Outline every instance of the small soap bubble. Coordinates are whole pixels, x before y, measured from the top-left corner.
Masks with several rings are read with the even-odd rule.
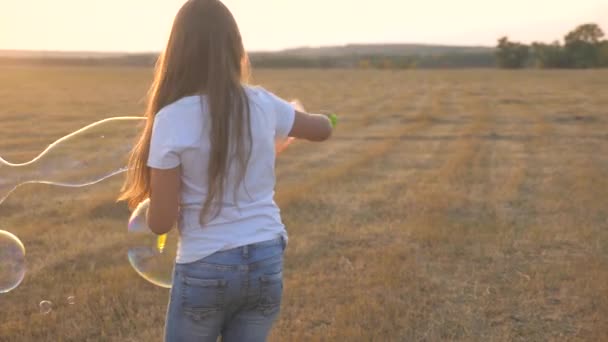
[[[25,255],[25,249],[21,241],[16,236],[9,232],[0,230],[0,294],[9,292],[18,287],[23,280],[26,272]]]
[[[339,262],[340,266],[340,267],[343,271],[350,272],[354,271],[354,266],[349,258],[347,258],[343,256],[342,255]]]
[[[75,296],[68,296],[67,299],[67,303],[70,305],[74,305],[76,303],[75,298]]]
[[[40,313],[44,315],[51,313],[53,306],[52,302],[45,300],[44,300],[39,303]]]

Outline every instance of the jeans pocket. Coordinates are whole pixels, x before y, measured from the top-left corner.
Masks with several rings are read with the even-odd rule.
[[[182,276],[182,307],[185,314],[195,321],[200,321],[216,313],[223,311],[225,290],[228,284],[226,279],[202,279],[189,276]]]
[[[279,312],[280,308],[283,290],[283,278],[282,271],[272,274],[265,274],[260,277],[260,293],[259,310],[266,316],[270,316]]]

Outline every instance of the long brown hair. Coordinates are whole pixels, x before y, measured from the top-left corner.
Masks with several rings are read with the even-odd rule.
[[[252,136],[250,122],[250,108],[242,83],[247,81],[249,74],[249,64],[236,21],[228,9],[218,0],[190,0],[183,5],[176,16],[166,48],[159,58],[156,66],[154,80],[149,91],[146,114],[147,120],[145,126],[129,158],[127,177],[118,200],[126,200],[131,209],[150,196],[150,171],[147,165],[154,119],[159,110],[183,97],[204,93],[208,99],[209,114],[212,122],[209,139],[211,146],[208,171],[208,192],[202,208],[201,223],[216,217],[221,209],[212,202],[223,196],[227,171],[232,160],[229,156],[233,150],[240,168],[240,175],[234,192],[243,181],[251,153]]]

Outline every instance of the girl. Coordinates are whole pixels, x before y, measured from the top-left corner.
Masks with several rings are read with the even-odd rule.
[[[215,341],[221,334],[223,341],[264,341],[279,313],[283,287],[282,273],[283,257],[287,236],[278,208],[273,199],[275,183],[275,141],[289,137],[318,141],[328,140],[332,130],[330,120],[323,115],[309,114],[294,109],[292,105],[263,89],[244,85],[248,72],[248,61],[237,25],[230,11],[219,0],[191,0],[184,4],[176,16],[167,46],[158,61],[147,107],[147,123],[131,155],[128,176],[119,199],[128,201],[131,208],[150,197],[147,223],[155,234],[165,234],[178,222],[179,242],[165,330],[165,341]]]

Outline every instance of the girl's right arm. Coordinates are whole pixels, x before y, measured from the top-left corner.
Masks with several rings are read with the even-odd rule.
[[[327,140],[331,137],[332,131],[332,125],[330,120],[327,116],[320,114],[311,114],[296,110],[295,115],[294,122],[291,130],[288,136],[295,138],[318,142]]]
[[[276,136],[279,140],[289,137],[293,138],[319,142],[329,139],[332,133],[332,125],[331,121],[327,116],[320,114],[308,114],[296,99],[292,104],[278,97],[272,93],[264,90],[263,94],[266,95],[273,107],[276,117],[276,125],[275,130]]]

